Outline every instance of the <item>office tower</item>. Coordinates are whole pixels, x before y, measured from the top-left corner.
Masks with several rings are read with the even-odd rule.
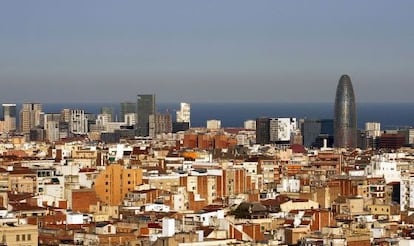
[[[357,119],[356,112],[355,97],[353,88],[350,77],[347,75],[342,75],[339,81],[336,92],[335,104],[334,113],[334,143],[335,147],[342,148],[355,148],[357,144]]]
[[[124,119],[123,122],[128,126],[132,126],[136,125],[136,113],[128,113],[124,115]]]
[[[60,113],[51,113],[49,114],[45,114],[44,117],[44,127],[46,136],[46,140],[47,140],[50,142],[54,142],[60,139],[59,130],[61,115]]]
[[[381,135],[381,130],[380,123],[378,122],[366,122],[365,125],[365,130],[359,134],[358,135],[359,137],[363,136],[363,138],[360,142],[363,149],[377,149],[379,145],[379,138]]]
[[[296,118],[271,118],[269,124],[269,131],[270,141],[271,143],[282,144],[289,144],[292,136],[294,135],[295,131],[297,128],[297,123]]]
[[[180,110],[176,112],[176,122],[188,122],[190,126],[190,104],[182,102],[181,102],[180,106]]]
[[[333,141],[333,119],[315,119],[317,120],[309,119],[305,119],[302,124],[301,130],[303,138],[303,145],[306,147],[315,147],[319,148],[323,146],[323,143],[326,138],[327,141],[327,145],[332,147]]]
[[[94,130],[104,131],[106,127],[110,121],[110,115],[106,114],[98,114],[94,125],[95,129]]]
[[[105,107],[101,107],[101,112],[99,113],[104,114],[109,116],[108,119],[110,122],[114,122],[114,110],[113,108],[108,106],[103,106]]]
[[[66,122],[62,121],[60,122],[59,123],[59,137],[60,139],[64,138],[68,138],[70,135],[70,122]]]
[[[149,116],[149,136],[154,138],[155,137],[159,134],[167,133],[171,133],[172,131],[172,124],[171,115],[169,114],[153,114]]]
[[[381,126],[379,122],[366,122],[365,124],[365,128],[366,136],[369,137],[379,137],[381,134]]]
[[[71,110],[71,115],[69,124],[70,128],[70,132],[74,134],[78,134],[83,135],[88,133],[88,119],[86,115],[85,114],[84,110],[81,110],[77,109],[75,110]]]
[[[148,94],[144,95],[138,95],[137,98],[137,122],[136,127],[138,137],[139,136],[149,136],[149,119],[150,115],[155,114],[156,112],[155,95],[151,94]]]
[[[60,139],[59,128],[59,122],[57,121],[48,121],[46,124],[45,128],[46,134],[46,139],[50,142],[54,142]]]
[[[398,130],[398,134],[400,134],[404,136],[405,138],[405,145],[413,145],[414,143],[414,129],[412,128],[407,128],[403,129],[400,129]]]
[[[5,133],[6,132],[16,131],[16,104],[2,104],[3,110],[4,129]]]
[[[268,118],[257,118],[256,121],[256,143],[262,145],[271,143],[270,142],[270,136],[269,132],[270,124],[270,119]]]
[[[24,103],[20,112],[20,131],[25,134],[29,134],[31,129],[32,129],[40,125],[41,121],[42,104],[38,103]]]
[[[132,114],[136,115],[137,109],[136,111],[137,104],[133,102],[124,102],[120,103],[120,121],[125,121],[125,116],[128,114]],[[134,121],[136,122],[136,118]]]
[[[68,123],[70,122],[71,114],[71,110],[69,109],[62,109],[61,113],[61,117],[60,121],[62,122],[66,122]]]

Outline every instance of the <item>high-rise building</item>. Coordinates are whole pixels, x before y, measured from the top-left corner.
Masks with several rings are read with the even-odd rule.
[[[270,141],[271,143],[282,144],[287,144],[289,143],[297,128],[297,123],[296,118],[271,118],[269,124],[269,131]]]
[[[297,123],[296,118],[256,118],[256,143],[263,145],[264,144],[270,144],[288,145],[295,134],[297,127]]]
[[[63,122],[69,123],[70,122],[71,114],[71,110],[69,109],[62,109],[61,113],[61,117],[60,121]]]
[[[220,129],[221,127],[221,122],[220,120],[216,120],[212,119],[214,120],[207,120],[206,125],[207,125],[207,129]]]
[[[60,139],[59,130],[61,115],[60,113],[50,113],[44,115],[44,124],[43,128],[45,129],[46,137],[47,140],[51,142],[52,142],[56,141]]]
[[[323,140],[326,139],[328,146],[332,147],[333,133],[333,119],[304,119],[301,127],[301,131],[303,138],[303,145],[306,147],[317,147],[319,148],[323,146]]]
[[[81,135],[89,133],[88,132],[88,119],[86,115],[85,114],[84,110],[81,110],[77,109],[75,110],[71,110],[71,115],[69,124],[70,128],[70,132],[74,134],[81,134]]]
[[[138,137],[139,136],[149,136],[149,116],[156,113],[156,109],[155,96],[154,94],[147,94],[145,95],[138,95],[137,98],[137,122],[136,127]]]
[[[125,115],[129,114],[133,114],[136,115],[137,109],[136,111],[137,103],[131,102],[123,102],[121,103],[120,104],[120,116],[119,120],[125,122]],[[133,120],[136,122],[136,119]]]
[[[101,107],[101,112],[99,113],[103,114],[108,115],[108,118],[110,122],[113,122],[114,120],[114,111],[113,107],[107,106],[103,106],[105,107]]]
[[[169,114],[153,114],[149,116],[149,136],[152,137],[156,137],[157,134],[167,133],[171,133],[172,131],[172,124],[171,115]]]
[[[262,145],[271,143],[270,142],[270,135],[269,130],[270,126],[270,119],[268,118],[257,118],[256,121],[256,143]]]
[[[183,102],[181,102],[180,106],[180,110],[176,112],[176,122],[186,122],[190,124],[188,125],[192,125],[190,123],[190,113],[191,107],[190,109],[190,104]]]
[[[355,148],[357,145],[357,120],[355,98],[354,92],[350,77],[347,75],[342,75],[339,81],[336,92],[335,104],[334,113],[334,143],[335,147],[342,148]]]
[[[23,103],[22,108],[20,112],[20,131],[25,134],[29,134],[31,129],[36,128],[34,127],[40,126],[41,122],[42,104],[38,103]]]
[[[4,129],[5,133],[6,132],[16,131],[16,104],[2,104],[3,110]]]
[[[136,113],[128,113],[124,115],[124,119],[123,122],[124,122],[126,126],[132,126],[136,125]]]
[[[379,122],[366,122],[365,125],[365,132],[367,137],[377,137],[381,136],[381,126]]]

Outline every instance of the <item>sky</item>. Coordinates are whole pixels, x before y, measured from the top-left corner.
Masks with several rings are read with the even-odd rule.
[[[338,1],[210,0],[206,1],[184,0],[115,1],[95,0],[56,1],[52,0],[28,1],[0,1],[0,103],[17,103],[33,101],[46,103],[81,102],[115,102],[135,100],[137,94],[156,94],[158,102],[333,102],[338,81],[342,74],[350,75],[354,88],[357,102],[413,102],[414,76],[414,22],[412,13],[414,1],[353,0],[349,1]]]

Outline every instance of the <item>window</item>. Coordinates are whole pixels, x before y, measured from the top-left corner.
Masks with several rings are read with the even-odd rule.
[[[16,241],[19,242],[20,240],[20,235],[16,235]]]
[[[25,241],[26,239],[26,235],[24,233],[22,236],[22,241]]]

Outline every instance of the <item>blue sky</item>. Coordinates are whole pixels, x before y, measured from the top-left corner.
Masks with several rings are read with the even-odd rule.
[[[155,93],[158,101],[167,102],[187,101],[198,102],[333,102],[337,83],[341,74],[350,74],[358,102],[413,102],[414,76],[414,38],[413,1],[383,1],[379,0],[355,1],[250,1],[236,0],[180,1],[132,1],[48,1],[39,1],[1,1],[0,6],[0,102],[22,102],[29,101],[52,102],[115,102],[135,99],[136,94]]]

